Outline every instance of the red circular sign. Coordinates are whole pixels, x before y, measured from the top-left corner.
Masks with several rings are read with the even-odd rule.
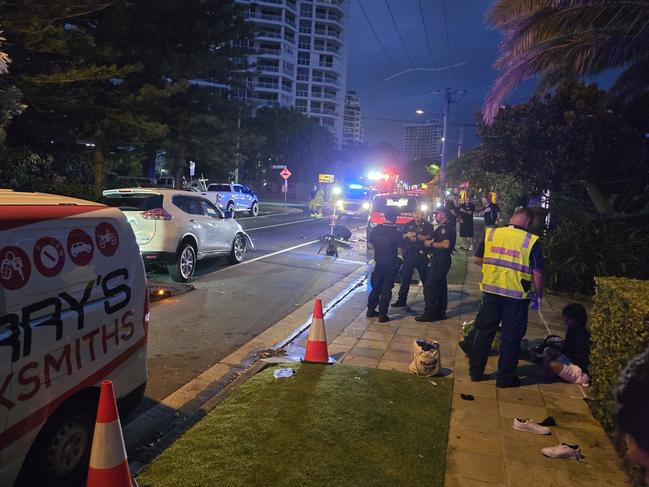
[[[35,266],[40,273],[47,277],[55,277],[62,269],[65,262],[65,254],[63,246],[57,239],[50,237],[45,237],[38,240],[33,250],[33,258]]]
[[[112,224],[106,222],[102,222],[95,228],[95,241],[100,252],[105,256],[109,257],[114,255],[119,246],[119,236]]]
[[[94,252],[94,247],[92,239],[86,232],[80,229],[74,229],[69,233],[67,241],[67,249],[71,260],[78,266],[85,266],[89,264],[92,259]]]
[[[0,283],[6,290],[16,290],[23,287],[28,282],[31,272],[31,265],[27,254],[19,247],[8,246],[0,250]]]

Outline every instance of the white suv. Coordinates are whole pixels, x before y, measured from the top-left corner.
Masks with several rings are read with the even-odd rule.
[[[243,260],[247,248],[254,248],[251,239],[243,230],[231,213],[224,214],[218,207],[195,192],[166,189],[125,188],[103,191],[104,203],[121,209],[125,214],[136,236],[145,264],[157,263],[166,265],[172,280],[179,282],[187,282],[193,278],[197,261],[207,257],[228,256],[230,263],[235,264]]]

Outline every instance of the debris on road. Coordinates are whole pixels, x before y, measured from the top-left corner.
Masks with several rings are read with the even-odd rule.
[[[287,378],[291,377],[296,374],[295,370],[291,368],[282,368],[274,370],[274,375],[275,379]]]

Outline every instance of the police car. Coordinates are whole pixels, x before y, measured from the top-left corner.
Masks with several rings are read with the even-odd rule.
[[[366,232],[368,240],[371,230],[377,225],[385,222],[385,211],[388,209],[393,209],[398,212],[396,224],[400,232],[406,224],[413,219],[415,210],[419,210],[425,213],[428,219],[431,210],[430,206],[421,195],[402,193],[391,193],[389,194],[379,194],[374,196],[369,214]]]
[[[148,329],[148,300],[144,267],[133,231],[120,210],[95,203],[61,196],[0,190],[0,485],[33,485],[45,486],[80,485],[87,469],[97,407],[99,383],[107,378],[113,381],[122,415],[134,408],[143,396],[147,378],[146,357]]]

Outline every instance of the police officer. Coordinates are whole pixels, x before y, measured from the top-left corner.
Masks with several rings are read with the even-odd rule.
[[[462,349],[470,355],[470,363],[469,372],[471,380],[478,381],[488,378],[484,372],[493,339],[502,321],[500,353],[496,378],[496,387],[516,387],[521,383],[516,373],[521,340],[526,332],[529,305],[533,286],[537,297],[537,306],[541,309],[543,290],[543,257],[538,237],[528,232],[527,229],[534,216],[530,208],[519,208],[514,213],[508,227],[494,228],[486,228],[485,239],[476,250],[475,262],[482,266],[482,280],[480,285],[482,293],[482,303],[472,331],[461,345]]]
[[[425,283],[428,271],[428,261],[427,250],[423,242],[432,238],[433,230],[433,225],[425,219],[425,213],[418,209],[414,214],[414,219],[407,223],[404,229],[405,250],[404,257],[404,261],[401,270],[401,284],[397,300],[391,306],[395,308],[402,308],[407,306],[407,298],[414,268],[417,269],[422,284]]]
[[[435,219],[439,226],[434,230],[432,239],[424,241],[425,246],[431,248],[430,266],[424,286],[425,309],[423,314],[415,318],[416,321],[425,322],[431,322],[446,319],[447,293],[447,275],[451,266],[452,253],[455,247],[456,237],[455,224],[449,221],[447,210],[443,207],[438,207],[434,212]]]
[[[403,247],[404,243],[403,235],[398,230],[396,226],[397,212],[392,209],[387,209],[384,214],[385,223],[377,225],[370,233],[368,241],[368,247],[374,250],[375,267],[371,275],[371,291],[368,298],[367,317],[379,317],[378,321],[382,323],[391,320],[387,314],[392,294],[392,290],[401,262],[398,253],[398,249]],[[378,312],[375,310],[378,304]]]

